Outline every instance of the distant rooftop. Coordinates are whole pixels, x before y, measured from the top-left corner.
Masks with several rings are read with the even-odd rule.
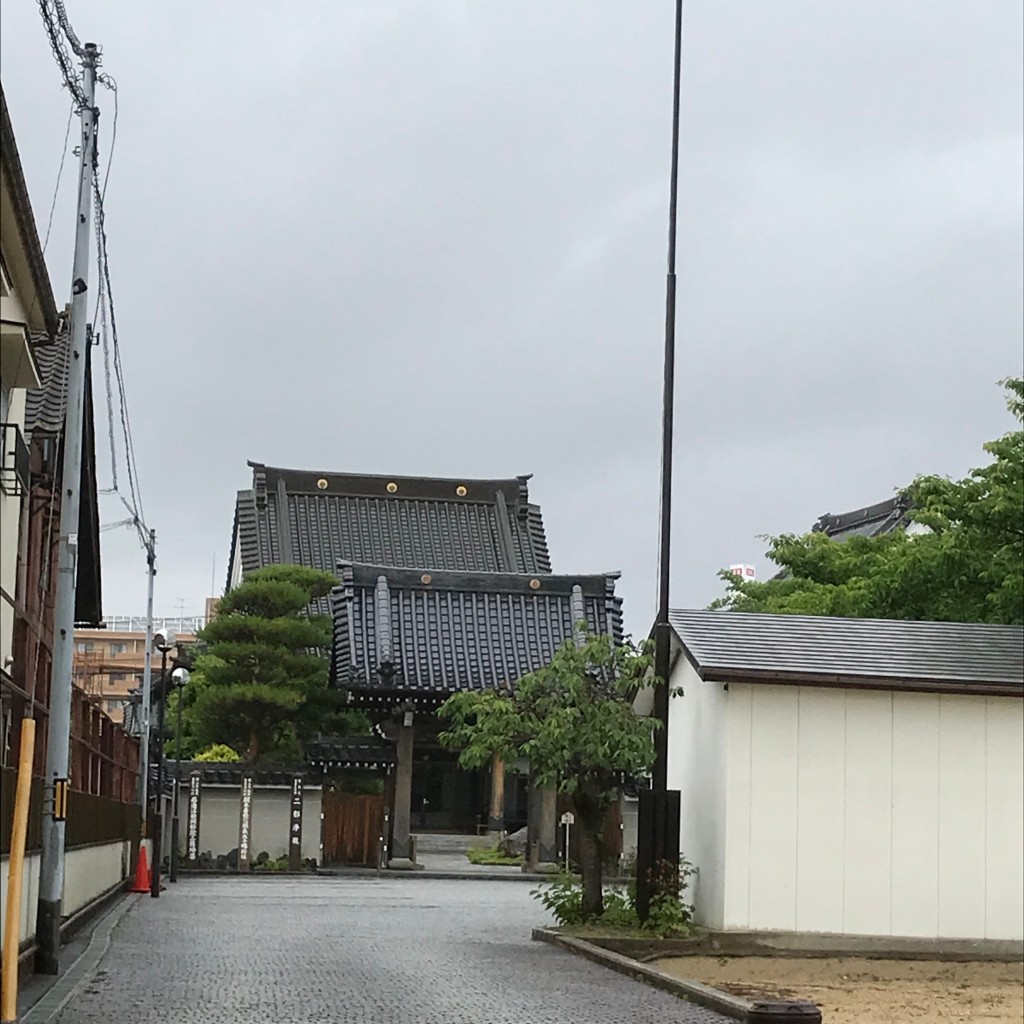
[[[838,515],[826,514],[820,517],[812,528],[812,532],[821,532],[836,540],[843,540],[851,536],[878,536],[906,526],[909,521],[908,514],[911,504],[908,498],[901,494],[888,500],[856,510]]]

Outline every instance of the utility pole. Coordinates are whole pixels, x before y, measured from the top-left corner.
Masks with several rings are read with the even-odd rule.
[[[141,700],[140,731],[139,798],[141,807],[142,835],[146,835],[148,812],[148,782],[151,698],[152,686],[152,659],[154,632],[153,615],[154,591],[154,583],[156,572],[156,531],[150,529],[146,545],[148,581],[147,590],[147,612],[143,683]]]
[[[95,44],[85,43],[82,53],[82,90],[79,187],[72,281],[71,331],[63,441],[62,490],[54,637],[46,757],[45,792],[36,930],[36,968],[40,973],[57,974],[59,969],[62,892],[64,879],[65,822],[71,717],[76,586],[87,349],[87,290],[96,122],[95,87],[99,53]]]
[[[676,884],[679,855],[679,792],[668,790],[669,718],[669,677],[671,673],[672,630],[669,619],[670,603],[672,472],[674,423],[676,284],[676,249],[682,30],[682,0],[675,0],[675,17],[672,132],[663,382],[663,415],[661,471],[658,603],[654,632],[654,674],[662,683],[654,689],[654,717],[661,724],[655,733],[655,760],[652,770],[652,790],[640,794],[638,826],[638,845],[637,912],[642,921],[647,919],[652,896]]]

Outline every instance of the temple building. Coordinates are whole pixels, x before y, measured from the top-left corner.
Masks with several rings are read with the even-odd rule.
[[[617,574],[553,575],[540,508],[529,501],[528,476],[493,481],[373,476],[288,470],[252,463],[253,484],[237,495],[228,590],[247,573],[270,564],[300,564],[334,573],[339,582],[319,610],[332,616],[331,679],[354,706],[367,710],[377,736],[393,744],[395,755],[385,798],[390,812],[390,861],[393,867],[414,866],[413,831],[503,832],[530,825],[534,859],[554,859],[555,795],[531,789],[527,764],[505,765],[496,757],[489,771],[471,772],[458,768],[456,754],[439,745],[436,711],[448,696],[461,690],[513,686],[522,676],[547,664],[559,647],[582,628],[622,638],[621,600],[614,594]],[[345,738],[322,737],[306,754],[325,769],[346,749]]]

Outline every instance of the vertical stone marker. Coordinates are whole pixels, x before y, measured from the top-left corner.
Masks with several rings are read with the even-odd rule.
[[[301,870],[303,795],[303,780],[301,776],[295,776],[292,781],[289,826],[289,843],[288,847],[289,871],[297,871]]]
[[[189,777],[189,794],[186,841],[186,861],[193,867],[197,866],[199,855],[199,835],[201,800],[201,773],[197,771],[192,771]]]
[[[251,869],[252,852],[251,841],[252,808],[253,792],[253,779],[251,775],[247,774],[242,776],[241,783],[240,808],[240,824],[238,854],[238,871],[248,873]]]

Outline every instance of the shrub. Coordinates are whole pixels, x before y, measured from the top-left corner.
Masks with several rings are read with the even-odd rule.
[[[636,908],[636,883],[634,879],[623,889],[614,887],[604,894],[604,913],[591,923],[615,929],[642,930],[658,937],[689,935],[692,919],[692,906],[685,901],[684,895],[694,871],[691,865],[681,856],[679,864],[662,868],[662,874],[668,874],[664,889],[652,899],[647,920],[641,925]],[[532,890],[531,894],[543,904],[560,926],[576,926],[584,923],[582,883],[577,876],[562,872],[548,886]]]

